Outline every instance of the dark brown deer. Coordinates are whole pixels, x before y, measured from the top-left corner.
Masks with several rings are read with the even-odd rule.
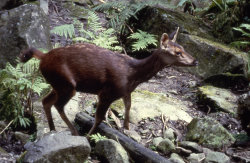
[[[122,97],[125,107],[125,113],[124,128],[129,129],[129,115],[131,103],[131,93],[139,84],[148,80],[165,67],[168,66],[196,66],[198,62],[190,55],[185,51],[183,47],[176,43],[176,39],[178,31],[178,30],[172,34],[174,38],[170,38],[167,34],[163,34],[160,41],[160,47],[152,53],[152,55],[144,59],[139,60],[87,43],[77,44],[54,49],[45,54],[37,50],[32,48],[21,54],[20,58],[22,62],[27,62],[30,58],[34,57],[41,60],[40,65],[40,69],[44,77],[51,85],[53,89],[42,101],[49,125],[51,131],[55,129],[51,113],[52,104],[57,109],[61,117],[68,126],[74,136],[79,134],[68,119],[64,112],[64,106],[74,95],[76,91],[90,93],[98,95],[99,100],[95,116],[95,122],[88,134],[92,134],[95,129],[104,119],[108,108],[112,102]]]

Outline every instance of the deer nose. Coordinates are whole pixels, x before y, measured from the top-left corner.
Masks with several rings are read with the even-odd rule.
[[[192,63],[196,66],[198,65],[198,61],[196,60]]]

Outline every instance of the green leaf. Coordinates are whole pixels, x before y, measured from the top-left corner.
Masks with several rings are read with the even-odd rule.
[[[70,37],[68,38],[73,38],[71,37],[75,36],[75,32],[74,25],[72,24],[66,24],[62,25],[55,27],[51,30],[51,33],[61,36],[63,36],[67,38]]]
[[[134,39],[137,41],[132,45],[132,49],[133,51],[137,51],[141,50],[146,49],[148,45],[152,45],[157,46],[157,40],[155,39],[155,35],[150,34],[146,32],[139,30],[138,31],[138,32],[132,34],[127,38]]]

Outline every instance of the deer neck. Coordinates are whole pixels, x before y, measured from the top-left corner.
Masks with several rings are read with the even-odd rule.
[[[157,50],[153,52],[153,54],[146,58],[141,60],[135,60],[133,67],[133,70],[130,77],[130,81],[132,82],[135,87],[141,83],[147,81],[154,76],[154,75],[165,67],[165,64],[164,64],[159,56],[160,51],[158,50]]]

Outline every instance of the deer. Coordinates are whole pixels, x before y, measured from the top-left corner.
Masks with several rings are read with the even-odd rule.
[[[43,108],[47,118],[50,131],[55,130],[55,126],[52,118],[51,109],[52,105],[54,105],[63,121],[65,122],[73,135],[78,135],[78,132],[66,116],[64,111],[64,107],[70,99],[74,96],[76,92],[82,92],[98,95],[98,102],[96,111],[94,124],[88,133],[89,136],[94,132],[100,123],[105,119],[105,115],[110,105],[116,100],[122,98],[125,108],[125,115],[123,127],[129,130],[129,116],[131,105],[131,94],[139,84],[147,81],[164,68],[168,66],[195,66],[199,63],[195,58],[185,51],[183,47],[176,42],[176,40],[179,28],[170,35],[163,33],[160,40],[160,44],[159,48],[153,51],[151,55],[143,59],[136,59],[129,56],[108,50],[89,43],[79,43],[53,49],[47,53],[43,53],[35,48],[31,48],[20,54],[20,62],[26,62],[33,57],[40,60],[39,68],[43,76],[52,87],[52,91],[42,100]]]

